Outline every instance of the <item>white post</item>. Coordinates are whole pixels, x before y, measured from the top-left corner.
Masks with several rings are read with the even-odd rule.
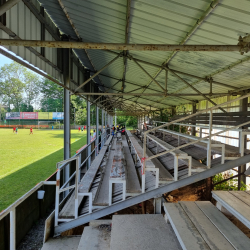
[[[75,218],[78,218],[78,182],[79,176],[78,178],[79,174],[79,158],[76,158],[76,169],[75,184]]]
[[[176,156],[174,156],[174,180],[177,181],[178,179],[178,157]]]
[[[210,114],[209,125],[209,139],[207,147],[207,164],[208,168],[211,168],[211,141],[212,127],[212,123],[213,115],[212,110],[210,110]]]
[[[115,129],[117,125],[117,121],[116,108],[115,110]]]
[[[16,209],[14,206],[10,212],[10,250],[15,250],[16,248]]]
[[[90,167],[91,163],[91,155],[90,157],[91,151],[91,145],[89,145],[88,144],[90,144],[91,140],[91,136],[90,135],[91,131],[90,116],[90,105],[89,98],[90,98],[88,95],[87,103],[87,145],[88,145],[87,149],[87,157],[89,157],[88,160],[88,165],[87,163],[88,168]]]
[[[60,184],[60,169],[59,167],[56,175],[56,190],[55,205],[55,226],[58,226],[59,209],[59,196],[60,192],[59,194]]]
[[[99,109],[97,105],[96,107],[96,138],[95,142],[96,150],[96,155],[98,155],[99,147],[98,143],[99,145]]]

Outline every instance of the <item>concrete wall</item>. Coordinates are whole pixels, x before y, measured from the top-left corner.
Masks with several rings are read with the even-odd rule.
[[[54,204],[55,200],[55,185],[43,185],[40,190],[45,190],[45,195],[43,200],[37,200],[37,190],[32,194],[20,204],[16,208],[16,241],[17,247],[21,241],[28,232],[32,227],[40,218],[45,216],[47,210]],[[0,250],[9,250],[9,234],[10,226],[9,215],[6,215],[0,222]],[[56,175],[54,174],[47,181],[56,181]]]

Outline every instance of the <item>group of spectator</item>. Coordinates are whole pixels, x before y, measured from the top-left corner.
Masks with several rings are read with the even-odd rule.
[[[114,136],[115,135],[119,132],[123,135],[125,135],[125,125],[117,125],[116,128],[113,124],[112,127],[112,135]]]

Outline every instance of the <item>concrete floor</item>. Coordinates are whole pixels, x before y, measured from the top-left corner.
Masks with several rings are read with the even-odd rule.
[[[77,250],[80,240],[81,237],[79,236],[69,236],[69,237],[51,238],[43,245],[42,250]]]

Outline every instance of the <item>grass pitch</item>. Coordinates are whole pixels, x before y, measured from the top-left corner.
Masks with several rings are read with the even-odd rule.
[[[29,129],[19,129],[17,134],[13,134],[12,129],[0,129],[0,212],[7,207],[37,184],[39,182],[45,180],[56,171],[56,162],[63,160],[63,130],[33,130],[33,135],[29,135]],[[78,130],[71,130],[71,155],[74,155],[77,150],[87,143],[86,132],[78,132]]]

